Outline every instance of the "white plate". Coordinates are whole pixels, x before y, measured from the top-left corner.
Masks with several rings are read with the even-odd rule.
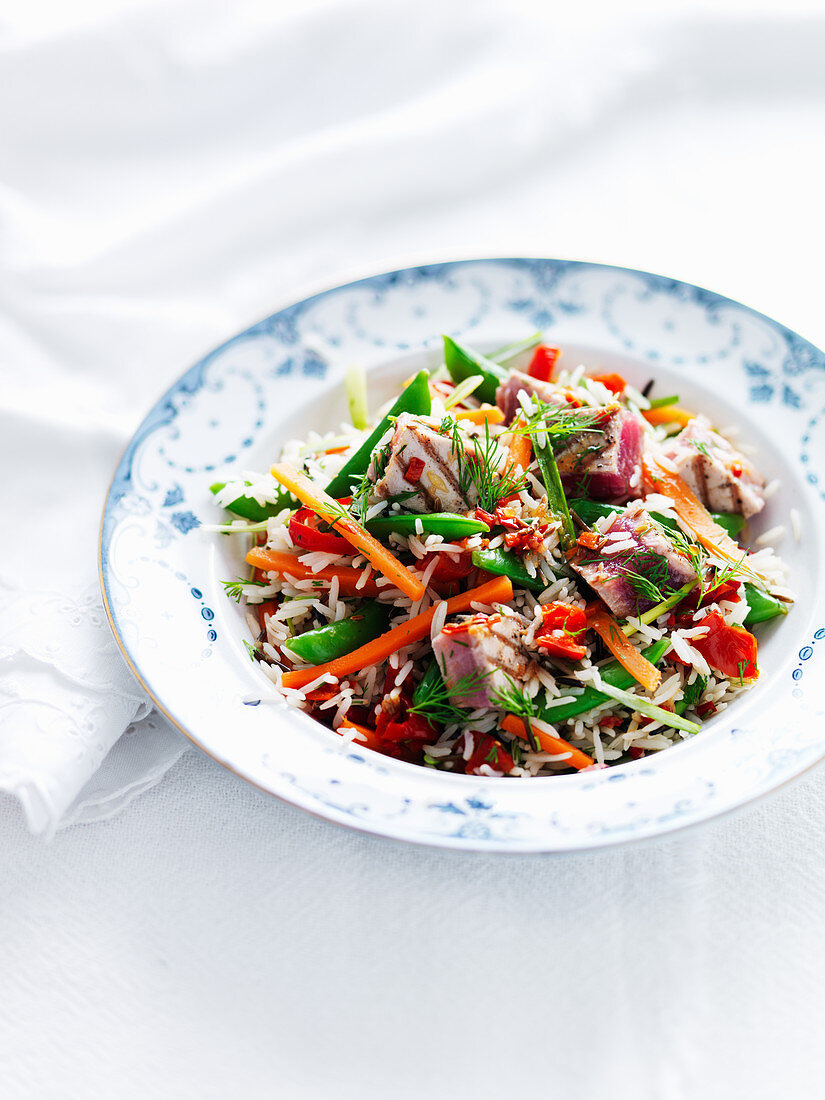
[[[101,531],[101,577],[112,628],[133,670],[160,708],[199,747],[248,782],[331,821],[393,838],[445,847],[516,852],[575,850],[648,837],[701,821],[744,804],[793,778],[825,755],[825,599],[821,575],[825,497],[817,472],[825,467],[825,355],[784,327],[739,304],[685,283],[626,269],[558,260],[502,259],[441,264],[384,274],[330,290],[283,310],[229,341],[191,369],[161,399],[138,430],[118,467],[107,501]],[[457,334],[483,349],[507,343],[538,329],[564,350],[565,360],[618,370],[639,387],[655,376],[658,393],[679,393],[683,404],[707,412],[720,426],[735,423],[759,449],[758,464],[768,478],[779,477],[783,485],[751,528],[755,534],[781,523],[789,531],[778,550],[790,564],[798,603],[787,618],[760,631],[761,680],[754,690],[706,724],[699,736],[657,755],[607,770],[528,780],[474,778],[438,772],[344,746],[339,737],[302,714],[273,705],[271,685],[241,645],[247,633],[242,610],[225,596],[220,582],[242,572],[243,539],[204,533],[198,525],[222,521],[207,486],[248,469],[266,470],[285,439],[328,428],[347,417],[341,376],[350,362],[368,367],[373,409],[419,366],[436,363],[442,331]],[[791,535],[791,508],[802,516],[802,542]]]

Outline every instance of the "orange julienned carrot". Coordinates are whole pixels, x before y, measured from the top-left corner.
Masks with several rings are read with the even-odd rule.
[[[362,745],[376,751],[382,751],[383,743],[374,730],[351,721],[345,715],[341,722],[339,729],[349,729],[354,730],[358,733],[358,738],[353,740],[352,744]]]
[[[647,453],[643,458],[643,468],[646,482],[654,489],[673,500],[676,512],[705,548],[733,562],[741,562],[744,552],[725,530],[717,524],[702,503],[679,474],[666,469]]]
[[[620,664],[647,690],[654,690],[661,681],[661,672],[638,651],[623,632],[617,620],[600,604],[592,603],[585,608],[588,628],[593,629],[602,639],[607,647]]]
[[[487,423],[491,425],[501,423],[504,419],[504,413],[496,406],[485,405],[480,408],[460,411],[456,411],[454,414],[456,421],[465,421],[476,424]]]
[[[339,590],[342,595],[375,597],[383,590],[379,589],[373,575],[360,587],[356,587],[364,570],[350,567],[329,566],[314,572],[305,564],[300,561],[298,555],[273,550],[262,547],[253,547],[246,556],[247,563],[265,572],[275,572],[282,576],[288,574],[299,579],[309,579],[320,582],[318,587],[328,587],[336,576],[339,581]]]
[[[421,599],[425,591],[425,585],[358,522],[343,510],[341,505],[305,475],[289,464],[279,463],[271,466],[271,473],[277,480],[305,505],[330,524],[367,558],[376,570],[388,578],[396,587],[413,600]]]
[[[527,470],[531,464],[532,446],[529,435],[517,433],[512,436],[509,447],[507,468],[512,472]]]
[[[500,723],[503,729],[517,737],[529,740],[532,736],[538,743],[543,751],[551,754],[570,753],[568,764],[578,770],[594,765],[593,759],[564,740],[549,734],[532,723],[529,730],[523,718],[510,714],[506,714]]]
[[[684,426],[695,417],[695,413],[675,405],[670,405],[642,410],[642,416],[652,425],[659,425],[674,422]]]
[[[351,653],[324,664],[284,673],[282,683],[286,687],[299,689],[325,673],[340,678],[383,661],[393,653],[428,636],[438,603],[426,611],[395,627]],[[505,603],[512,599],[513,593],[512,582],[507,577],[497,577],[480,586],[446,600],[448,615],[469,611],[473,602],[488,604],[495,602]]]

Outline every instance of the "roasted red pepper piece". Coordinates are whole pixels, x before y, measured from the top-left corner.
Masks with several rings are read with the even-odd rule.
[[[421,561],[419,567],[424,572],[433,558],[437,558],[436,567],[431,577],[431,581],[448,584],[465,579],[473,569],[472,557],[471,553],[461,553],[457,561],[452,560],[451,556],[445,552],[433,552],[425,555]]]
[[[489,734],[472,731],[470,735],[473,739],[473,747],[470,757],[464,762],[465,774],[482,774],[479,769],[485,764],[495,771],[505,774],[509,773],[514,766],[513,758],[501,744]],[[456,745],[456,750],[462,758],[466,745],[467,734],[462,734]]]
[[[536,632],[534,640],[537,646],[553,656],[570,660],[580,660],[586,655],[586,647],[581,643],[587,632],[587,618],[584,609],[560,602],[553,602],[542,607],[542,625]]]
[[[527,372],[530,376],[542,381],[551,381],[556,363],[560,353],[559,349],[540,344],[535,350]]]
[[[627,384],[624,378],[618,374],[619,373],[612,372],[593,376],[593,380],[599,382],[617,396],[623,393]]]
[[[755,637],[742,627],[726,624],[720,612],[712,611],[700,620],[701,625],[707,625],[709,629],[705,636],[690,638],[690,644],[700,652],[710,667],[732,680],[753,680],[759,675],[756,663],[757,651],[757,643]]]
[[[303,549],[310,551],[320,551],[345,555],[355,552],[352,546],[345,538],[329,530],[321,530],[329,527],[310,508],[301,508],[290,518],[288,527],[290,536],[295,544]]]
[[[413,457],[407,465],[404,477],[406,481],[412,484],[417,484],[425,468],[425,463],[420,457]]]

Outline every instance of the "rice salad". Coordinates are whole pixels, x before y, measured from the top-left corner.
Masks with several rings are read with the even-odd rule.
[[[236,480],[211,486],[217,503],[231,514],[212,530],[247,539],[249,574],[224,582],[228,595],[244,604],[250,632],[247,651],[273,683],[272,701],[301,709],[354,745],[429,768],[490,777],[545,776],[628,762],[699,734],[704,723],[753,686],[759,675],[756,630],[788,611],[793,598],[775,545],[786,532],[776,527],[750,543],[747,524],[778,487],[766,484],[737,433],[681,406],[677,395],[658,395],[653,380],[640,392],[619,375],[572,364],[537,335],[485,356],[445,335],[443,365],[408,379],[396,397],[370,421],[366,375],[351,368],[346,381],[352,423],[289,442],[269,473],[245,472]]]

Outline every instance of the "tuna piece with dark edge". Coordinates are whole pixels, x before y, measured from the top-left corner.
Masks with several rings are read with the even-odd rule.
[[[462,482],[459,460],[454,452],[451,436],[440,434],[436,426],[417,416],[403,412],[397,419],[394,432],[389,443],[389,454],[382,475],[374,484],[373,495],[376,499],[397,498],[405,510],[421,513],[448,511],[462,513],[474,508],[478,500],[476,489],[468,477]],[[369,475],[374,477],[376,467],[373,462]]]
[[[642,486],[643,427],[637,415],[618,404],[604,406],[597,430],[585,430],[571,437],[565,446],[557,452],[556,459],[564,490],[568,496],[584,496],[594,500],[619,504],[639,496]]]
[[[687,583],[698,579],[693,563],[679,552],[650,517],[641,501],[634,503],[606,529],[594,548],[580,548],[579,555],[569,563],[604,601],[614,615],[620,618],[638,615],[651,608]]]
[[[691,420],[681,432],[663,445],[661,453],[674,464],[677,471],[703,503],[712,511],[736,513],[748,518],[760,512],[764,506],[764,479],[743,454],[734,448],[727,440],[712,429],[706,417],[700,415]]]
[[[521,641],[528,626],[527,620],[521,615],[481,614],[465,616],[452,623],[448,623],[431,644],[453,704],[470,708],[494,706],[496,692],[525,682],[534,672],[535,664],[523,648]]]

